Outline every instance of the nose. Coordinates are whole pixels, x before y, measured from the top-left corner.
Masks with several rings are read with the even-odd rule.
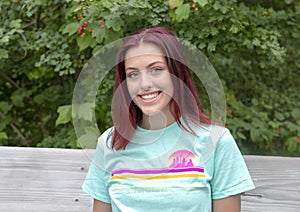
[[[150,76],[147,75],[147,72],[145,72],[141,74],[142,76],[141,75],[141,80],[140,85],[142,90],[147,90],[153,86],[153,82]]]

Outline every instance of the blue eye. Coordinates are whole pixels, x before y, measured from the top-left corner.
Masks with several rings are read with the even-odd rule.
[[[131,78],[132,79],[138,77],[139,73],[137,72],[132,72],[128,74],[127,77],[127,78]]]
[[[163,68],[159,67],[154,67],[156,68],[151,68],[150,72],[154,74],[159,73],[164,70]]]

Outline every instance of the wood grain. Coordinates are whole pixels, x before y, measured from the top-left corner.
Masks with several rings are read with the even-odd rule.
[[[91,211],[92,203],[88,195],[81,191],[81,186],[89,166],[90,161],[90,157],[85,151],[79,150],[32,148],[0,147],[0,212],[47,211],[71,211]]]
[[[242,198],[242,209],[246,212],[269,212],[300,212],[300,158],[281,157],[259,156],[245,156],[245,159],[252,177],[256,186],[256,189],[247,193]]]
[[[81,190],[81,186],[85,178],[94,150],[80,150],[37,148],[9,147],[0,147],[0,212],[17,212],[54,211],[63,212],[65,211],[76,212],[92,211],[92,199]],[[242,196],[242,212],[300,212],[300,158],[277,157],[261,156],[245,156],[245,159],[257,189],[248,192]]]

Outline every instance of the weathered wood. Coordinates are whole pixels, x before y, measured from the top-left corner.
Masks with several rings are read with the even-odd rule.
[[[281,157],[259,156],[244,156],[252,177],[256,186],[256,189],[247,193],[242,199],[243,211],[248,212],[278,212],[300,212],[300,158]]]
[[[0,212],[47,211],[57,211],[61,212],[68,211],[91,211],[92,205],[92,199],[81,190],[81,186],[86,175],[94,150],[79,150],[36,148],[0,147]],[[245,156],[246,162],[256,185],[256,189],[245,194],[242,198],[242,211],[247,212],[263,212],[268,211],[277,212],[300,212],[300,158],[277,157],[261,156]]]
[[[85,193],[81,191],[81,186],[89,166],[90,159],[86,151],[78,150],[57,149],[25,148],[1,147],[0,152],[0,211],[2,212],[49,211],[64,212],[62,211],[75,212],[91,211],[92,201]]]

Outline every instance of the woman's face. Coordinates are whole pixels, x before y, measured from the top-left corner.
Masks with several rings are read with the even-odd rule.
[[[130,48],[126,53],[125,60],[125,67],[127,87],[130,95],[134,102],[142,111],[144,116],[150,116],[161,112],[168,118],[172,115],[170,106],[173,94],[173,87],[171,77],[165,58],[160,50],[156,45],[148,43],[143,43],[138,46]]]

